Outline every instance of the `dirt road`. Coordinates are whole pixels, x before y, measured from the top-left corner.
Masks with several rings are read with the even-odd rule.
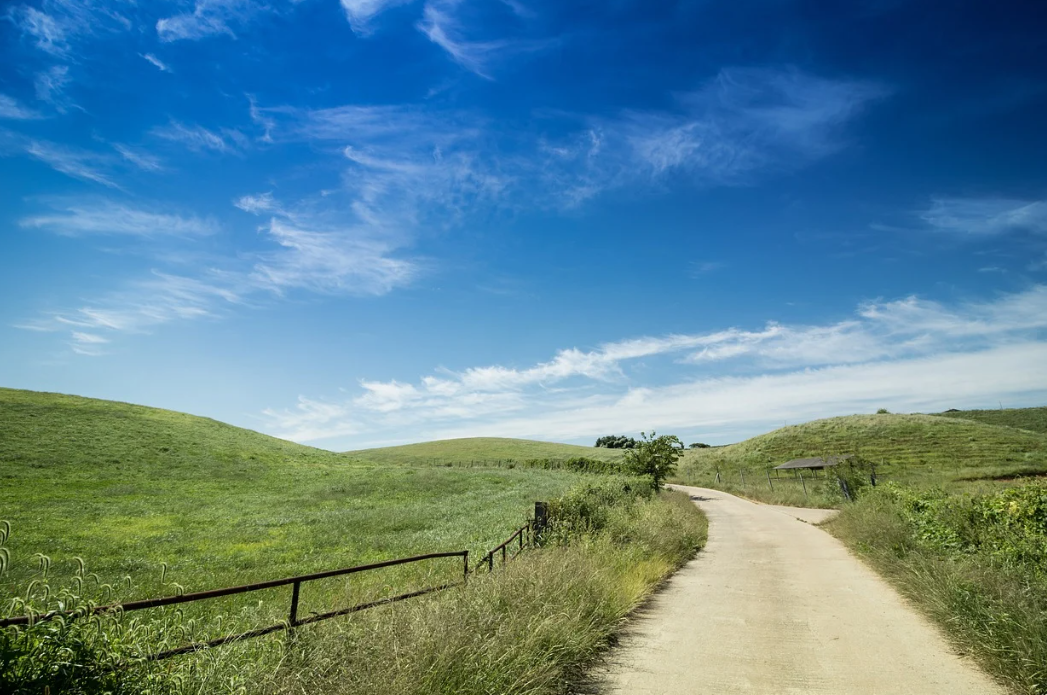
[[[698,558],[681,570],[636,621],[614,654],[601,682],[601,692],[657,695],[692,694],[728,695],[736,693],[858,695],[993,695],[1006,693],[969,660],[956,655],[930,623],[911,609],[891,587],[850,554],[840,542],[812,524],[824,519],[826,512],[759,505],[713,489],[681,488],[692,496],[710,519],[709,542]]]

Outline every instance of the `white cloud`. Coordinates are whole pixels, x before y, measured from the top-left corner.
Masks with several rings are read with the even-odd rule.
[[[12,7],[6,16],[19,28],[23,36],[31,38],[38,49],[58,57],[68,57],[72,51],[74,39],[103,31],[116,32],[130,30],[131,22],[112,8],[112,3],[95,0],[41,0],[38,8],[23,4]]]
[[[471,42],[460,37],[461,29],[458,22],[449,14],[448,8],[456,3],[438,2],[426,2],[423,18],[418,27],[432,42],[447,52],[454,61],[468,70],[486,79],[492,79],[487,70],[487,63],[490,56],[508,46],[506,41]]]
[[[742,377],[697,379],[670,386],[628,389],[623,395],[595,398],[574,407],[559,407],[554,403],[513,418],[443,427],[434,422],[413,431],[418,438],[448,438],[470,436],[530,437],[553,440],[587,439],[609,432],[635,432],[642,429],[686,431],[695,434],[726,428],[747,437],[783,423],[858,412],[869,413],[881,406],[896,411],[935,411],[950,407],[982,407],[999,399],[1015,404],[1040,404],[1047,393],[1047,345],[1042,342],[1027,342],[975,351]]]
[[[728,329],[706,333],[637,338],[605,344],[594,350],[563,349],[550,360],[523,369],[496,365],[468,368],[460,371],[440,370],[415,382],[362,380],[361,393],[336,405],[339,415],[313,423],[301,412],[267,411],[274,432],[300,439],[341,435],[341,417],[379,439],[430,438],[493,435],[573,440],[611,431],[730,425],[817,416],[883,406],[901,408],[944,407],[1029,393],[1047,394],[1047,285],[1035,287],[988,302],[971,302],[949,306],[912,297],[897,301],[868,303],[859,307],[854,317],[826,325],[788,326],[772,322],[760,330]],[[644,383],[652,373],[660,373],[659,383]],[[638,371],[632,368],[642,358],[645,369]]]
[[[361,35],[367,35],[371,33],[371,20],[379,14],[387,9],[412,2],[412,0],[339,0],[353,31]]]
[[[224,136],[229,135],[231,131],[227,131],[221,134],[209,130],[200,125],[188,126],[173,120],[168,126],[155,128],[152,132],[160,138],[185,145],[189,149],[197,152],[207,150],[223,153],[230,152],[233,148]]]
[[[934,230],[966,236],[992,236],[1015,232],[1028,232],[1047,235],[1047,201],[1033,201],[997,198],[944,198],[934,200],[929,208],[918,215]]]
[[[101,346],[110,343],[108,339],[96,334],[77,331],[72,331],[70,345],[71,349],[77,354],[88,356],[99,356],[105,353]]]
[[[0,93],[0,118],[4,119],[19,120],[23,120],[36,119],[42,117],[39,113],[24,106],[13,98]]]
[[[267,9],[265,5],[247,0],[196,0],[193,12],[180,14],[158,20],[156,24],[157,35],[162,42],[171,42],[181,40],[197,40],[218,35],[236,36],[229,24],[242,23],[258,12]]]
[[[68,49],[66,25],[53,16],[28,5],[23,5],[14,9],[11,14],[24,35],[32,36],[35,40],[37,48],[54,55],[64,55]]]
[[[310,228],[297,227],[295,220],[309,221],[309,215],[286,215],[270,197],[274,218],[260,230],[271,244],[265,251],[216,260],[209,268],[194,259],[194,274],[154,271],[146,279],[130,282],[123,289],[87,302],[83,307],[51,313],[18,327],[38,331],[91,331],[110,340],[110,333],[139,333],[177,321],[224,318],[232,307],[268,300],[299,290],[331,295],[376,296],[410,284],[420,272],[416,261],[394,256],[397,249],[391,242],[374,237],[367,228],[317,226]],[[24,218],[20,224],[68,235],[95,234],[180,237],[183,241],[220,231],[217,222],[208,218],[137,209],[110,201],[56,203],[61,212]],[[72,344],[83,349],[83,340]]]
[[[259,195],[245,195],[234,201],[234,206],[246,212],[257,215],[266,212],[276,211],[277,207],[271,192],[267,192]]]
[[[100,170],[98,165],[104,163],[105,158],[95,153],[71,148],[45,141],[27,140],[23,145],[25,153],[47,164],[57,171],[72,177],[101,184],[111,188],[121,188],[118,184]]]
[[[37,74],[34,81],[35,90],[37,98],[43,101],[54,104],[62,108],[61,98],[66,86],[70,81],[68,73],[68,66],[58,65]]]
[[[25,217],[19,221],[20,226],[42,229],[60,234],[73,236],[86,235],[123,235],[144,237],[163,236],[197,236],[213,234],[219,230],[215,220],[193,216],[184,217],[176,214],[160,213],[135,208],[105,200],[99,201],[69,202],[59,206],[61,212]]]
[[[793,171],[846,145],[846,126],[871,103],[887,94],[885,87],[867,82],[827,79],[794,70],[727,69],[694,92],[679,97],[677,108],[654,112],[626,111],[608,118],[557,113],[540,115],[551,122],[535,130],[567,133],[555,139],[526,132],[499,133],[484,116],[470,111],[394,106],[345,106],[315,110],[253,107],[258,117],[267,119],[266,133],[275,141],[301,140],[339,143],[353,167],[346,172],[346,185],[359,196],[358,205],[374,211],[374,200],[383,197],[385,213],[422,203],[477,210],[482,202],[531,208],[574,207],[609,190],[657,188],[670,179],[682,178],[697,186],[747,185],[767,174]]]
[[[141,54],[143,59],[147,61],[163,72],[173,72],[173,70],[165,63],[152,53],[144,53],[146,54]]]
[[[257,285],[279,293],[290,288],[302,288],[321,293],[380,295],[409,283],[417,273],[417,266],[411,261],[392,257],[390,246],[380,241],[357,237],[352,230],[314,231],[297,228],[288,222],[273,218],[267,228],[268,236],[280,246],[279,250],[268,254],[255,265],[252,278]]]
[[[157,157],[147,152],[118,143],[114,143],[113,148],[127,161],[133,164],[140,169],[147,171],[154,172],[162,171],[164,168],[161,160]]]
[[[554,43],[550,40],[499,39],[473,40],[466,38],[466,29],[455,14],[456,8],[461,4],[461,0],[428,0],[423,11],[423,18],[417,25],[418,29],[450,56],[452,60],[468,70],[486,79],[493,79],[490,73],[490,66],[493,60],[500,58],[543,50]]]

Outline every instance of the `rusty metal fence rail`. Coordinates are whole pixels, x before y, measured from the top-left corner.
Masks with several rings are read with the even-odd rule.
[[[100,606],[84,611],[54,611],[36,616],[29,615],[0,619],[0,627],[28,625],[61,617],[77,618],[105,613],[134,611],[192,602],[292,585],[292,594],[288,619],[279,623],[237,634],[233,634],[203,642],[198,642],[147,656],[145,661],[154,661],[264,635],[424,595],[463,585],[469,575],[468,550],[433,553],[292,577],[207,591]],[[463,565],[462,581],[435,586],[341,609],[300,618],[297,614],[302,583],[433,559],[461,557]]]
[[[53,611],[36,615],[25,615],[0,619],[0,628],[11,626],[30,625],[62,617],[72,619],[107,613],[128,612],[174,605],[264,590],[289,585],[293,586],[287,620],[252,630],[189,644],[146,656],[143,661],[155,661],[277,632],[291,630],[297,627],[465,585],[470,574],[468,549],[463,551],[439,552],[298,576],[206,591],[92,607],[86,610]],[[430,587],[336,610],[300,618],[298,612],[302,583],[429,560],[458,557],[462,558],[462,580]],[[536,504],[536,518],[520,527],[505,541],[486,554],[472,572],[486,564],[488,572],[493,572],[495,555],[501,553],[503,566],[534,544],[546,522],[544,502]],[[516,551],[509,555],[508,547],[516,541]]]

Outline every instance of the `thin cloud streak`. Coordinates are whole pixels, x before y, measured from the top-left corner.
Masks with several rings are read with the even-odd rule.
[[[41,118],[43,116],[38,112],[25,106],[15,99],[4,94],[0,94],[0,118],[14,120],[28,120]]]
[[[601,417],[618,427],[629,421],[631,428],[682,424],[658,403],[668,399],[696,400],[708,393],[754,395],[748,407],[754,422],[773,411],[754,391],[775,384],[798,385],[793,406],[827,408],[874,398],[876,379],[898,373],[881,397],[915,404],[920,397],[906,390],[913,381],[910,373],[924,368],[944,381],[929,392],[960,398],[975,394],[948,382],[978,383],[984,394],[992,393],[991,380],[972,372],[956,372],[947,380],[941,364],[985,364],[984,354],[1001,354],[1020,344],[1023,358],[988,372],[999,377],[1000,368],[1010,374],[998,387],[1010,393],[1047,390],[1047,378],[1039,379],[1037,369],[1028,370],[1031,354],[1047,357],[1047,286],[1035,286],[1024,292],[1003,296],[994,301],[949,306],[913,297],[895,301],[860,305],[854,318],[826,325],[786,326],[771,322],[761,330],[728,329],[701,334],[638,338],[609,343],[589,352],[574,348],[560,351],[553,359],[522,370],[496,365],[458,371],[439,370],[416,383],[362,380],[359,395],[338,405],[343,416],[375,433],[426,432],[442,437],[464,432],[503,432],[502,436],[576,439],[615,427],[599,426]],[[642,358],[671,360],[680,376],[677,386],[638,386],[630,364]],[[308,422],[302,412],[287,413],[288,420],[270,409],[271,432],[303,441],[302,433],[338,429],[340,421]],[[832,386],[834,378],[862,382],[851,395]],[[746,401],[738,395],[736,417],[741,422]]]
[[[219,228],[217,222],[211,219],[148,211],[104,200],[96,201],[73,201],[57,207],[62,211],[50,214],[25,217],[18,221],[23,228],[35,228],[69,236],[94,235],[122,235],[143,237],[168,236],[197,236],[215,234]]]
[[[1037,234],[1047,234],[1047,201],[1033,201],[997,198],[943,198],[934,200],[929,208],[918,215],[934,231],[969,237],[988,237],[1017,232],[1027,232]]]

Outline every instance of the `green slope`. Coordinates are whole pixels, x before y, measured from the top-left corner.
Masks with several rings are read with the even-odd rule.
[[[1047,434],[1047,407],[1034,407],[1032,408],[975,410],[955,410],[936,414],[943,417],[972,420],[988,424],[1009,427]]]
[[[905,415],[884,414],[837,417],[782,428],[727,447],[687,451],[677,474],[680,482],[715,486],[716,470],[721,472],[721,484],[740,485],[744,476],[748,476],[746,484],[754,496],[771,497],[765,475],[769,468],[792,459],[832,454],[855,453],[875,463],[880,473],[896,480],[918,484],[955,484],[977,479],[985,480],[1023,475],[1047,474],[1047,435],[1039,433],[964,419],[929,415]],[[799,501],[791,492],[788,500]]]
[[[12,523],[12,571],[0,580],[0,600],[36,575],[34,553],[44,553],[55,561],[51,577],[69,576],[78,555],[105,581],[114,582],[131,573],[137,585],[135,596],[170,592],[159,584],[161,562],[171,567],[166,578],[196,590],[438,550],[485,549],[497,543],[522,521],[536,499],[554,498],[581,478],[565,471],[410,467],[352,460],[344,455],[302,446],[210,420],[164,410],[70,396],[0,389],[0,518]]]
[[[346,453],[352,460],[365,462],[439,466],[452,465],[504,465],[534,459],[564,460],[580,456],[604,460],[618,460],[624,453],[619,450],[509,438],[463,438],[397,446],[354,451]]]

